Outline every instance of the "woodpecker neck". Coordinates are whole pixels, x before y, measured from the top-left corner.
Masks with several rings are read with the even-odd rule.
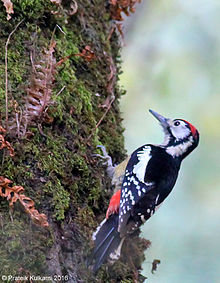
[[[193,141],[193,139],[189,139],[188,141],[182,142],[178,144],[171,145],[166,147],[166,152],[174,157],[180,157],[184,155],[192,145]]]
[[[196,140],[192,137],[194,136],[190,136],[185,139],[178,141],[174,139],[172,138],[174,137],[166,137],[165,135],[165,139],[164,141],[161,145],[161,147],[165,148],[166,152],[174,158],[180,158],[181,160],[183,159],[196,148],[198,144],[198,140]],[[165,141],[167,141],[167,144],[165,144]]]

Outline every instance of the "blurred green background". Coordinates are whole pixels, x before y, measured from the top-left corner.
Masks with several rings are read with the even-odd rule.
[[[148,112],[149,107],[169,118],[183,118],[189,121],[197,127],[201,137],[199,147],[183,162],[178,181],[172,193],[152,218],[146,222],[142,230],[144,237],[152,241],[152,246],[146,253],[146,260],[143,265],[143,274],[148,277],[147,282],[163,283],[220,282],[220,116],[220,0],[170,0],[144,1],[137,5],[136,13],[125,20],[125,35],[123,51],[123,73],[121,77],[121,83],[127,91],[127,95],[123,97],[121,104],[124,119],[126,146],[129,153],[138,147],[146,143],[160,143],[163,138],[163,134],[156,120]],[[154,275],[150,273],[152,259],[158,258],[162,261]]]

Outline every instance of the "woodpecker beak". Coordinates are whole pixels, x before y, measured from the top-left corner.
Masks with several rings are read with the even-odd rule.
[[[149,111],[160,123],[164,129],[164,130],[168,130],[166,129],[171,126],[169,124],[170,119],[164,117],[158,113],[150,109]]]

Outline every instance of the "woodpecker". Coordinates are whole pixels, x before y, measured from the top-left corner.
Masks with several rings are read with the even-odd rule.
[[[170,193],[175,185],[182,160],[192,152],[197,146],[199,142],[199,133],[195,127],[184,119],[169,119],[164,117],[153,110],[149,110],[152,115],[160,122],[164,132],[164,141],[161,145],[145,144],[137,149],[120,165],[113,167],[110,159],[108,160],[109,170],[113,183],[115,184],[116,190],[110,201],[106,216],[93,234],[93,238],[95,246],[89,261],[89,265],[91,265],[94,272],[97,272],[101,265],[107,261],[113,262],[119,258],[122,245],[125,239],[151,217]],[[118,173],[121,166],[122,172]]]

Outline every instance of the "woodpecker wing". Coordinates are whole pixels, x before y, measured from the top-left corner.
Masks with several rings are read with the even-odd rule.
[[[131,232],[139,226],[137,222],[131,221],[130,229],[128,226],[129,218],[131,218],[133,214],[133,210],[134,206],[138,204],[140,200],[146,196],[151,190],[155,188],[155,182],[148,182],[146,176],[147,176],[146,172],[148,164],[151,159],[151,145],[144,145],[136,150],[131,156],[131,157],[126,168],[124,179],[122,185],[120,201],[119,216],[119,226],[118,230],[122,235],[126,232]],[[154,194],[151,198],[152,203],[155,203],[155,199]]]

